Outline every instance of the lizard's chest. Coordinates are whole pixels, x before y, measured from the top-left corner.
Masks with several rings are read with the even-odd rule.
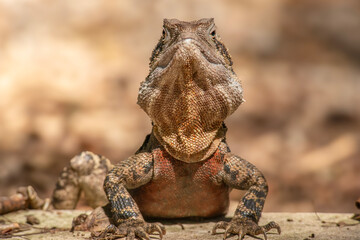
[[[229,190],[227,186],[217,181],[217,177],[223,166],[219,149],[208,159],[200,162],[192,163],[186,163],[172,158],[166,151],[159,149],[153,150],[154,162],[154,177],[150,182],[141,187],[131,191],[131,194],[135,200],[144,216],[153,217],[173,218],[197,216],[204,217],[209,217],[224,214],[227,210],[229,202]]]

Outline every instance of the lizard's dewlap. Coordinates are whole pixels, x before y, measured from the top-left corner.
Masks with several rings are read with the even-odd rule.
[[[156,137],[169,153],[177,159],[187,162],[194,162],[201,161],[207,158],[214,152],[224,135],[221,125],[225,118],[235,111],[242,101],[242,88],[235,74],[228,67],[224,65],[225,61],[208,49],[204,43],[198,41],[193,34],[187,34],[191,36],[169,48],[158,61],[157,65],[142,84],[139,91],[138,104],[142,107],[152,120],[154,124],[154,133]]]

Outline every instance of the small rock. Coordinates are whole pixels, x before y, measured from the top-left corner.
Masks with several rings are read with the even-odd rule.
[[[40,220],[33,215],[27,215],[26,218],[26,223],[30,224],[31,225],[35,225],[40,223]]]

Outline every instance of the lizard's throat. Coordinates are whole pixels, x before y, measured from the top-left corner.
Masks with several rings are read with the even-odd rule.
[[[242,101],[242,88],[234,73],[221,65],[204,65],[209,62],[196,64],[188,61],[186,65],[176,62],[180,65],[173,66],[167,70],[165,74],[158,75],[153,71],[141,85],[138,98],[138,104],[142,107],[152,120],[154,125],[154,134],[159,141],[173,157],[186,162],[194,162],[203,160],[210,156],[216,149],[221,140],[224,136],[224,131],[221,126],[224,119],[235,111]]]

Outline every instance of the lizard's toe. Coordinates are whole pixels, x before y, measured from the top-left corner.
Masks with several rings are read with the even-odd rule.
[[[263,226],[263,227],[265,231],[266,232],[267,232],[272,229],[277,229],[278,234],[281,234],[281,229],[280,227],[276,222],[272,221],[267,224]]]
[[[99,240],[103,239],[107,239],[112,240],[110,239],[115,239],[117,238],[119,234],[123,236],[127,236],[126,235],[125,233],[121,234],[116,226],[112,224],[110,224],[102,231],[92,231],[91,234],[91,238],[94,239]]]
[[[219,229],[226,229],[229,224],[229,222],[221,221],[219,222],[217,222],[213,228],[212,231],[212,235],[215,235],[216,234],[216,230]]]
[[[135,238],[135,232],[133,228],[129,228],[127,231],[126,238],[126,240],[134,240]]]
[[[162,239],[164,234],[166,234],[166,231],[164,226],[160,223],[156,222],[157,223],[146,223],[145,227],[144,227],[146,232],[149,234],[153,234],[158,233],[160,238],[161,239]]]

